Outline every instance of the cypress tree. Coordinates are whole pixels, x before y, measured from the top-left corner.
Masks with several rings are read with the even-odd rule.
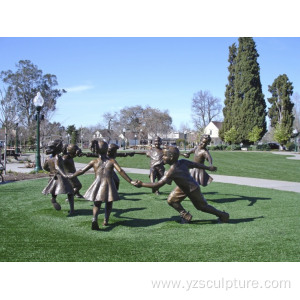
[[[268,115],[271,121],[271,125],[274,129],[278,123],[279,124],[287,129],[287,133],[291,134],[293,129],[294,116],[293,111],[294,103],[292,103],[290,97],[293,93],[293,87],[292,82],[290,82],[287,75],[283,74],[278,76],[274,81],[273,84],[268,86],[268,90],[272,95],[272,97],[268,98],[268,101],[271,105],[268,111]]]
[[[220,130],[219,134],[222,140],[226,139],[225,138],[225,133],[232,128],[232,107],[234,99],[234,88],[235,72],[235,68],[237,52],[237,48],[235,43],[229,47],[229,56],[228,60],[229,64],[228,69],[229,73],[228,78],[228,83],[226,86],[224,105],[223,112],[224,119],[222,127]]]
[[[260,80],[260,68],[257,59],[259,57],[254,40],[250,37],[240,37],[238,51],[236,59],[234,89],[234,102],[232,107],[233,123],[238,132],[238,141],[245,143],[249,143],[249,134],[255,126],[263,129],[260,136],[261,139],[266,132],[266,105],[262,91],[262,88]]]

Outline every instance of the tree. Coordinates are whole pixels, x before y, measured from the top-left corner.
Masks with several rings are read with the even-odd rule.
[[[296,92],[296,93],[293,94],[293,101],[294,105],[293,112],[295,118],[294,121],[293,128],[297,129],[299,133],[300,131],[300,94]]]
[[[1,99],[0,102],[0,122],[5,129],[8,131],[14,127],[18,119],[17,114],[17,112],[15,104],[13,95],[10,90],[9,88],[8,90],[4,90],[4,93],[1,89],[0,92]]]
[[[225,132],[229,130],[233,126],[232,123],[233,116],[232,113],[232,108],[234,100],[234,91],[235,85],[234,87],[235,75],[235,69],[237,52],[237,48],[235,43],[230,47],[229,48],[229,56],[228,60],[229,64],[228,68],[229,74],[228,78],[228,82],[226,86],[224,105],[223,111],[224,121],[219,133],[221,139],[224,140],[224,138]]]
[[[277,127],[282,129],[287,130],[290,135],[291,135],[293,128],[293,123],[295,118],[293,113],[293,109],[294,105],[291,101],[290,97],[292,96],[293,92],[293,85],[289,80],[286,74],[279,75],[274,81],[273,84],[268,86],[268,91],[271,93],[272,97],[267,99],[271,105],[268,112],[268,116],[270,117],[272,127],[276,128],[277,123],[283,126]]]
[[[144,115],[143,119],[142,128],[141,128],[144,132],[149,134],[153,137],[159,135],[167,135],[173,129],[172,126],[172,119],[170,115],[168,110],[161,111],[158,109],[147,106],[144,110]]]
[[[248,135],[251,130],[256,126],[263,129],[260,137],[261,139],[266,132],[266,104],[265,102],[260,79],[260,69],[257,60],[259,56],[257,52],[255,43],[252,37],[240,37],[239,42],[238,51],[236,59],[234,86],[234,101],[232,107],[232,125],[234,125],[238,134],[238,142],[249,143]]]
[[[127,107],[123,108],[119,113],[118,117],[114,123],[114,128],[121,134],[124,127],[132,136],[130,137],[133,138],[134,134],[139,133],[141,139],[147,138],[148,133],[152,136],[160,135],[169,133],[172,129],[172,119],[169,114],[168,110],[162,111],[148,106],[144,108],[138,105],[139,106]]]
[[[25,126],[29,128],[33,125],[36,109],[33,104],[33,100],[38,91],[41,93],[45,101],[40,114],[44,114],[47,119],[55,109],[57,100],[62,94],[67,92],[65,90],[55,89],[54,87],[58,85],[56,76],[51,74],[43,74],[42,70],[41,70],[29,60],[20,60],[16,66],[18,71],[14,72],[10,70],[1,72],[0,77],[5,84],[7,84],[10,90],[13,95],[16,107],[20,122]]]
[[[231,144],[239,143],[238,142],[238,132],[234,126],[232,128],[225,132],[224,137],[225,142]]]
[[[253,130],[249,132],[248,136],[248,140],[253,143],[255,143],[261,139],[261,133],[263,129],[258,127],[257,125],[252,129]]]
[[[213,97],[209,91],[204,91],[200,90],[200,91],[194,94],[192,101],[192,116],[193,122],[198,131],[199,130],[204,129],[212,120],[219,116],[220,113],[222,109],[219,98]]]
[[[144,109],[139,105],[136,106],[128,107],[123,108],[120,112],[119,117],[119,124],[121,128],[120,127],[121,131],[124,128],[129,131],[132,132],[138,132],[140,129],[144,121]]]
[[[47,120],[43,120],[40,124],[41,139],[42,145],[44,145],[48,143],[50,141],[55,139],[62,138],[64,135],[65,137],[65,128],[58,122],[53,122],[53,123]]]
[[[0,91],[1,100],[0,101],[0,121],[5,130],[5,135],[4,156],[4,174],[6,174],[6,152],[8,141],[8,133],[9,135],[11,129],[14,127],[17,120],[16,111],[16,106],[14,105],[13,96],[9,89],[8,91],[5,91],[5,95],[3,94],[1,90]]]
[[[282,123],[277,123],[275,127],[274,134],[274,140],[276,141],[282,146],[288,142],[291,136],[291,134],[289,128]]]
[[[69,125],[66,130],[66,132],[68,135],[69,136],[68,141],[69,142],[73,144],[76,144],[78,139],[78,134],[79,136],[78,129],[77,131],[75,125]]]

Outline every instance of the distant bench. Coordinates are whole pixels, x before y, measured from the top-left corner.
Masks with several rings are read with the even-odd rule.
[[[15,153],[15,149],[13,148],[7,148],[6,151],[6,156],[12,156],[16,159],[19,159],[17,158],[21,155],[19,153]],[[4,159],[4,153],[2,153],[2,159]]]

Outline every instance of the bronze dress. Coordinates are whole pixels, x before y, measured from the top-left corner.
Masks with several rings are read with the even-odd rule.
[[[65,178],[60,174],[64,172],[63,161],[61,157],[62,156],[57,155],[53,157],[51,156],[47,158],[43,166],[43,169],[50,172],[50,178],[47,186],[43,189],[42,193],[46,195],[49,194],[55,195],[62,194],[74,194],[73,188],[69,180],[70,179]]]
[[[67,174],[72,174],[76,172],[76,170],[73,158],[69,155],[64,155],[63,157],[64,169]],[[82,188],[82,184],[81,183],[77,177],[75,177],[70,179],[69,179],[74,189],[76,188],[80,189]]]
[[[204,186],[206,186],[213,181],[213,178],[203,169],[193,168],[195,169],[191,169],[190,172],[191,175],[199,185]],[[211,162],[211,157],[208,151],[209,150],[199,148],[197,147],[194,151],[194,161],[198,163],[204,164],[205,160],[207,160]]]
[[[84,195],[84,199],[91,201],[112,202],[120,199],[119,196],[116,185],[114,179],[113,181],[114,166],[113,162],[107,158],[104,159],[98,158],[96,162],[94,167],[95,171],[95,179],[91,186],[88,189]]]

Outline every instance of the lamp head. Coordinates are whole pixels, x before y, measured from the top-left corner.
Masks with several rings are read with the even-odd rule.
[[[43,97],[42,97],[40,92],[38,92],[36,96],[35,96],[33,100],[33,104],[34,104],[36,108],[39,108],[43,106],[44,102],[44,101]]]

